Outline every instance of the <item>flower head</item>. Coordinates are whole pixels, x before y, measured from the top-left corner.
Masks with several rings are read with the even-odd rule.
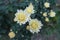
[[[31,2],[30,4],[27,8],[26,6],[25,12],[28,14],[33,14],[35,10],[34,11],[34,7]]]
[[[28,21],[29,21],[29,16],[22,10],[18,10],[16,14],[15,15],[14,21],[17,21],[17,23],[21,24],[19,25],[24,24]]]
[[[11,38],[14,38],[15,37],[15,33],[13,32],[9,32],[8,36]]]
[[[51,11],[49,14],[50,17],[55,17],[56,13],[52,10]]]
[[[44,12],[43,15],[45,18],[47,16],[47,12]]]
[[[33,20],[29,21],[29,26],[27,26],[27,29],[31,31],[29,32],[35,33],[37,33],[41,30],[38,30],[42,28],[40,27],[44,25],[40,22],[42,21],[38,21],[37,19],[31,19]]]
[[[47,9],[48,8],[50,7],[50,3],[46,2],[45,1],[44,5]]]
[[[49,18],[46,17],[45,20],[47,22],[49,22]]]

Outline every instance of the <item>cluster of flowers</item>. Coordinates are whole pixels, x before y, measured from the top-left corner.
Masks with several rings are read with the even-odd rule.
[[[25,22],[29,22],[29,25],[26,26],[26,29],[30,31],[30,32],[34,34],[35,33],[36,33],[40,32],[40,28],[41,29],[43,25],[41,21],[37,19],[31,19],[31,17],[30,16],[35,13],[34,7],[32,3],[29,3],[31,4],[27,7],[26,8],[25,10],[20,9],[19,11],[18,9],[15,15],[14,21],[21,25],[27,23]],[[47,21],[48,23],[49,19],[47,16],[47,12],[44,12],[43,15],[45,17],[45,21]],[[50,17],[55,17],[55,13],[56,14],[52,9],[51,12],[49,14]],[[9,35],[10,39],[11,38],[15,37],[15,33],[14,32],[10,32]],[[50,3],[46,2],[45,1],[44,5],[46,8],[50,7]]]
[[[27,29],[31,32],[34,33],[36,32],[37,33],[40,31],[38,30],[42,28],[40,27],[44,25],[40,22],[42,21],[38,21],[37,19],[32,19],[31,20],[30,15],[34,14],[35,10],[34,11],[34,7],[31,2],[30,5],[28,7],[27,6],[25,10],[17,10],[17,14],[16,12],[14,21],[18,21],[16,22],[20,24],[20,25],[25,24],[28,20],[29,24],[26,28]]]
[[[52,10],[51,9],[49,13],[45,12],[43,14],[44,18],[45,16],[45,21],[48,22],[49,22],[49,20],[48,16],[51,17],[55,17],[56,13]],[[50,3],[49,2],[45,2],[44,4],[45,8],[49,8],[50,7]]]

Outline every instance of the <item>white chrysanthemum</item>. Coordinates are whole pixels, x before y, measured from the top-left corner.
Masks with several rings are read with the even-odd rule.
[[[31,2],[30,4],[27,8],[26,6],[25,12],[28,14],[33,14],[35,10],[34,11],[34,7]]]
[[[49,22],[49,18],[46,17],[45,20],[47,22]]]
[[[52,10],[51,11],[49,14],[50,17],[55,17],[56,13]]]
[[[45,18],[47,16],[47,12],[44,12],[43,15]]]
[[[29,26],[27,26],[27,30],[28,30],[33,33],[38,33],[40,31],[39,28],[40,30],[43,25],[40,20],[39,22],[37,19],[31,19],[31,21],[29,21]]]
[[[44,5],[46,8],[50,7],[50,3],[46,2],[45,1]]]
[[[13,32],[9,32],[8,36],[11,38],[14,38],[15,37],[15,33]]]
[[[15,15],[14,21],[17,21],[17,23],[21,24],[19,25],[24,24],[28,21],[29,21],[29,15],[28,15],[22,10],[17,10],[17,13]]]

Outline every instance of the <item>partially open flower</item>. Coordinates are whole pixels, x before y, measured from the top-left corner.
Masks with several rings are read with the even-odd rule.
[[[45,20],[47,22],[49,22],[49,18],[46,17]]]
[[[50,17],[55,17],[56,13],[52,10],[51,11],[49,14]]]
[[[14,38],[15,37],[15,33],[13,32],[9,32],[8,36],[11,38]]]
[[[33,14],[35,10],[34,11],[34,7],[31,2],[30,5],[27,7],[26,7],[25,11],[26,13],[31,15],[32,14]]]
[[[47,12],[44,12],[43,15],[45,18],[47,16]]]
[[[30,26],[27,26],[26,29],[29,30],[30,30]]]
[[[46,2],[45,1],[44,5],[47,9],[48,8],[50,7],[50,3]]]

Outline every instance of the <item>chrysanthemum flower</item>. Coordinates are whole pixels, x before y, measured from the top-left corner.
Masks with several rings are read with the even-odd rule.
[[[8,36],[11,38],[14,38],[15,37],[15,33],[13,32],[9,32]]]
[[[47,22],[49,22],[49,18],[46,17],[45,20]]]
[[[45,1],[44,5],[47,9],[48,8],[50,7],[50,3],[46,2]]]
[[[38,33],[40,31],[39,28],[40,30],[43,25],[40,20],[39,22],[37,19],[31,19],[31,21],[29,21],[29,26],[27,26],[27,30],[28,30],[33,33]]]
[[[45,18],[47,16],[47,12],[44,12],[43,15]]]
[[[34,7],[32,3],[30,3],[30,4],[27,8],[26,6],[25,12],[28,14],[33,14],[35,10],[34,11]]]
[[[28,15],[22,10],[18,10],[16,14],[15,15],[14,21],[17,21],[17,23],[21,24],[19,25],[24,24],[28,21],[29,21],[29,15]]]
[[[55,17],[56,13],[52,10],[51,11],[49,14],[50,17]]]

